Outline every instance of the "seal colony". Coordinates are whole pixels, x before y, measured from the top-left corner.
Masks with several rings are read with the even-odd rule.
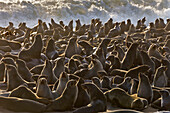
[[[155,22],[150,22],[148,26],[145,25],[146,17],[138,20],[136,26],[132,24],[130,19],[120,22],[113,22],[112,17],[104,24],[99,18],[92,19],[90,24],[82,24],[80,20],[76,20],[76,25],[74,29],[72,19],[67,25],[61,20],[58,24],[52,17],[50,23],[43,22],[40,18],[38,24],[31,28],[27,27],[26,23],[22,22],[16,28],[11,21],[7,27],[0,27],[0,81],[1,79],[0,87],[1,91],[0,98],[0,107],[3,109],[16,112],[61,112],[70,111],[76,113],[89,113],[106,112],[110,110],[109,105],[113,109],[112,112],[142,112],[150,108],[154,109],[155,111],[170,110],[170,18],[165,21],[161,18],[156,19]]]

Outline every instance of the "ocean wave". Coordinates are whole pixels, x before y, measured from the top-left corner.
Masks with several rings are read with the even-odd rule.
[[[63,20],[67,24],[71,19],[75,20],[79,18],[80,19],[82,23],[89,23],[92,18],[99,18],[104,22],[108,20],[109,18],[113,18],[114,21],[118,21],[127,20],[129,17],[135,25],[137,20],[138,19],[142,18],[145,16],[147,19],[147,23],[155,20],[155,19],[160,17],[164,19],[169,18],[170,18],[170,0],[56,0],[40,0],[42,1],[36,0],[5,0],[7,1],[0,0],[0,26],[7,26],[9,21],[13,21],[15,25],[18,25],[20,21],[21,22],[27,22],[27,26],[32,26],[36,23],[39,18],[43,20],[44,21],[49,22],[51,18],[53,18],[57,21]]]

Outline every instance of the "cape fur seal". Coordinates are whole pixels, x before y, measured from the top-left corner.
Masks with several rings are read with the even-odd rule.
[[[66,58],[61,57],[57,59],[54,67],[53,70],[56,77],[59,78],[61,73],[65,71],[64,63],[65,59]]]
[[[74,105],[75,108],[79,108],[85,106],[89,104],[91,100],[90,101],[90,97],[86,90],[82,87],[82,84],[86,82],[81,78],[80,77],[78,84],[77,83],[78,89],[78,95],[76,101]]]
[[[46,110],[47,112],[54,111],[65,111],[72,110],[76,101],[78,93],[78,89],[77,84],[78,81],[74,80],[69,80],[67,83],[65,88],[63,92],[60,97],[59,97],[54,100],[53,101],[53,102],[48,105],[47,106]],[[63,104],[61,106],[61,103],[65,103]]]
[[[0,96],[0,107],[1,107],[8,110],[15,112],[44,112],[46,107],[46,105],[32,100],[27,99],[23,99],[14,97],[4,97]]]
[[[48,42],[47,46],[45,50],[46,55],[49,59],[53,59],[53,60],[57,58],[58,56],[58,52],[55,48],[55,43],[53,39],[50,39]]]
[[[114,88],[104,93],[107,98],[108,102],[110,102],[114,104],[115,104],[115,101],[117,105],[123,108],[136,109],[140,110],[144,109],[145,105],[144,104],[144,99],[142,99],[138,97],[132,96],[130,95],[120,88]]]
[[[45,63],[45,64],[41,73],[41,76],[47,76],[47,80],[48,84],[54,84],[57,80],[58,79],[54,74],[53,68],[52,64],[50,60],[46,60]]]
[[[34,37],[34,41],[30,48],[28,49],[21,50],[19,54],[19,58],[25,60],[23,61],[28,61],[33,58],[38,59],[42,58],[41,57],[41,54],[43,45],[42,38],[40,34],[39,34]]]
[[[65,72],[63,72],[60,74],[59,81],[56,91],[55,89],[55,93],[54,91],[53,94],[54,98],[58,98],[60,95],[61,97],[61,95],[63,92],[69,79],[69,77],[67,73]]]
[[[165,72],[167,69],[167,67],[165,66],[161,66],[158,68],[157,69],[154,76],[153,85],[157,87],[166,87],[168,84],[168,79]]]
[[[52,100],[53,99],[53,95],[47,83],[47,80],[45,78],[41,78],[39,79],[38,80],[37,84],[37,88],[36,92],[37,96],[45,98]]]
[[[35,80],[32,79],[32,75],[27,66],[26,65],[26,64],[23,60],[19,59],[16,60],[17,68],[18,72],[23,79],[29,82],[33,82]]]
[[[127,51],[127,52],[124,57],[122,61],[122,67],[120,68],[125,69],[127,70],[131,68],[136,57],[136,54],[137,48],[139,44],[137,43],[133,43],[129,48]]]
[[[67,46],[65,50],[65,57],[71,58],[74,54],[80,54],[81,52],[80,48],[77,43],[77,37],[74,37],[70,38],[70,39]]]
[[[11,92],[9,95],[9,97],[15,97],[24,99],[28,99],[33,100],[44,104],[48,104],[51,102],[47,99],[43,98],[39,98],[33,91],[28,88],[26,87],[28,86],[22,85],[19,86],[13,90]]]
[[[147,99],[149,103],[152,102],[153,97],[153,93],[151,85],[149,81],[149,78],[145,75],[141,73],[139,75],[139,82],[137,92],[137,96]]]
[[[8,65],[6,66],[7,70],[7,91],[11,91],[12,90],[19,86],[19,85],[26,84],[26,81],[24,80],[23,79],[18,73],[16,68],[12,65]]]
[[[89,82],[82,84],[82,86],[89,94],[91,99],[91,103],[89,105],[82,107],[79,108],[72,112],[75,113],[84,113],[86,112],[91,113],[98,112],[102,112],[106,111],[107,107],[106,103],[107,104],[106,98],[102,91],[94,84]]]

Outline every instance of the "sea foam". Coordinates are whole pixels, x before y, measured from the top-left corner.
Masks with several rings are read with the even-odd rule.
[[[13,22],[16,27],[20,22],[26,22],[27,26],[31,27],[36,24],[39,18],[43,20],[43,21],[50,22],[50,19],[53,18],[57,21],[63,20],[67,24],[71,19],[75,20],[79,18],[80,19],[82,23],[89,23],[92,18],[99,18],[104,22],[108,20],[109,18],[113,18],[113,21],[120,21],[127,20],[129,17],[135,25],[137,20],[137,19],[141,19],[145,16],[147,19],[147,23],[152,22],[157,18],[161,18],[165,19],[170,18],[170,0],[4,0],[0,0],[0,26],[7,26],[9,21]]]

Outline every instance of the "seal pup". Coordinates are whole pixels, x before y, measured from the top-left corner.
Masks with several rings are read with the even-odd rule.
[[[7,71],[7,91],[10,91],[14,89],[20,85],[25,84],[26,84],[26,81],[24,80],[23,79],[18,73],[16,67],[15,67],[12,65],[6,65]]]
[[[55,48],[55,43],[53,39],[50,39],[48,42],[47,46],[45,50],[45,53],[48,58],[48,59],[52,59],[53,60],[57,58],[58,56],[58,52]]]
[[[139,76],[139,82],[137,92],[137,96],[147,99],[150,104],[153,98],[153,91],[151,85],[149,81],[149,78],[145,75],[141,73],[140,72],[138,78]]]
[[[57,78],[59,78],[61,73],[65,71],[64,62],[65,58],[61,57],[59,58],[57,58],[55,65],[53,69],[54,73]]]
[[[78,84],[77,83],[78,89],[78,95],[76,101],[74,105],[75,108],[80,108],[80,107],[88,105],[90,102],[91,101],[89,95],[85,89],[83,89],[82,84],[86,82],[81,78],[80,77]]]
[[[0,107],[1,107],[8,110],[15,112],[44,112],[46,107],[46,105],[32,100],[27,99],[23,99],[14,97],[6,97],[0,96]]]
[[[47,60],[46,59],[45,64],[41,73],[41,76],[47,76],[47,80],[48,84],[54,84],[57,80],[58,79],[54,74],[53,67],[51,61]]]
[[[131,44],[131,45],[127,51],[127,52],[124,57],[122,61],[122,67],[120,68],[125,69],[127,70],[131,68],[136,57],[136,54],[137,48],[139,44],[138,43],[135,43]]]
[[[60,74],[58,86],[57,87],[55,91],[56,92],[53,92],[54,99],[55,99],[61,96],[61,95],[64,90],[69,79],[69,77],[67,73],[65,72],[63,72]]]
[[[91,99],[91,103],[86,106],[82,107],[79,108],[73,111],[73,113],[83,113],[87,112],[90,113],[101,112],[105,112],[107,108],[107,101],[105,96],[101,90],[94,84],[89,82],[82,84],[82,87],[88,92]]]
[[[52,100],[53,99],[53,95],[47,83],[47,80],[44,78],[40,78],[39,80],[38,78],[37,85],[36,95],[39,97],[41,97],[46,98]]]
[[[168,84],[168,79],[165,72],[167,69],[167,67],[165,66],[159,66],[161,67],[157,68],[154,76],[153,85],[157,87],[166,87]]]
[[[23,79],[29,82],[33,82],[35,80],[32,79],[32,75],[27,66],[26,65],[26,64],[23,60],[19,59],[16,60],[17,68],[18,72]]]
[[[161,107],[165,108],[166,110],[170,110],[170,106],[169,108],[170,104],[170,93],[166,90],[162,90],[160,91],[161,95]]]
[[[52,104],[51,102],[48,106],[47,104],[46,111],[46,112],[53,111],[65,111],[72,110],[76,101],[78,93],[78,89],[77,85],[78,81],[74,80],[69,80],[67,83],[65,88],[61,96],[52,101]],[[62,106],[61,103],[64,103]]]

